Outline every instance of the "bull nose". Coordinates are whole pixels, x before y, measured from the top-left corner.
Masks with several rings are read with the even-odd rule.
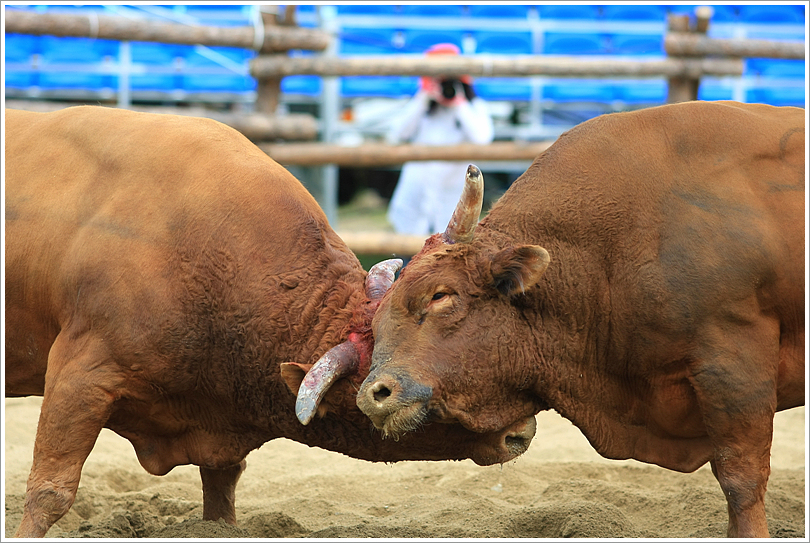
[[[517,422],[499,431],[487,434],[482,437],[475,452],[471,457],[476,464],[484,466],[506,463],[518,457],[527,450],[536,432],[536,421],[534,416]]]
[[[506,433],[504,441],[505,448],[516,457],[524,453],[528,448],[536,432],[536,421],[535,417],[530,417],[521,426]]]
[[[370,376],[363,384],[357,396],[357,405],[360,410],[369,417],[374,425],[379,429],[396,434],[413,429],[423,422],[427,414],[427,403],[432,396],[432,388],[416,382],[406,375],[385,374],[377,376]]]

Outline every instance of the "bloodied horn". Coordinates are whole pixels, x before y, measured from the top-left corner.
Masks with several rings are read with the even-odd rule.
[[[483,203],[483,176],[479,168],[471,164],[467,169],[464,188],[459,201],[443,235],[444,241],[449,244],[460,243],[467,243],[472,241],[475,228],[478,223]]]
[[[356,344],[352,341],[350,335],[350,339],[332,348],[319,359],[306,374],[299,387],[295,409],[297,417],[302,424],[307,425],[313,418],[321,401],[325,396],[332,384],[341,378],[356,372],[360,358]],[[399,259],[389,259],[376,264],[370,269],[366,279],[365,287],[367,297],[372,301],[378,301],[392,285],[397,271],[402,267],[403,261]]]
[[[376,264],[369,270],[365,284],[366,294],[370,300],[375,301],[380,299],[391,286],[394,281],[396,272],[402,267],[403,263],[402,259],[389,259]]]

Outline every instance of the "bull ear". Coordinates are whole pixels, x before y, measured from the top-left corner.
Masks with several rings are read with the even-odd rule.
[[[282,363],[280,366],[280,371],[282,378],[291,392],[295,395],[297,395],[301,384],[306,374],[311,368],[313,364],[303,364],[291,362],[289,363]]]
[[[507,297],[524,292],[538,283],[549,264],[550,257],[547,251],[542,247],[534,245],[524,245],[504,249],[497,253],[491,261],[490,268],[493,280],[492,286]]]

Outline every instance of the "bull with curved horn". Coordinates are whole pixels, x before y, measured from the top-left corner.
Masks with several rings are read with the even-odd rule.
[[[347,340],[337,345],[328,351],[313,365],[308,370],[305,366],[295,363],[281,363],[281,372],[291,391],[296,392],[296,383],[301,383],[297,387],[296,416],[303,425],[307,425],[319,410],[321,402],[333,384],[340,379],[358,372],[361,359],[370,357],[370,346],[372,342],[370,331],[367,324],[364,330],[355,330],[350,333]],[[370,323],[377,306],[385,293],[393,283],[397,271],[403,266],[402,259],[389,259],[376,264],[370,269],[366,278],[365,289],[368,300],[364,312],[367,316],[366,322]]]

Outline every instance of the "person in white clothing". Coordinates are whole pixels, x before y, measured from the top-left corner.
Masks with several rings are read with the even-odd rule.
[[[465,143],[487,144],[493,141],[493,123],[484,101],[476,96],[469,75],[458,78],[444,78],[422,77],[420,88],[404,109],[401,117],[393,128],[390,139],[397,143],[408,141],[416,144],[437,145],[449,145]],[[429,235],[445,229],[462,192],[468,162],[430,161],[419,161],[404,164],[388,208],[387,217],[397,233]],[[459,55],[459,48],[452,44],[437,44],[427,50],[426,55],[448,54]]]

